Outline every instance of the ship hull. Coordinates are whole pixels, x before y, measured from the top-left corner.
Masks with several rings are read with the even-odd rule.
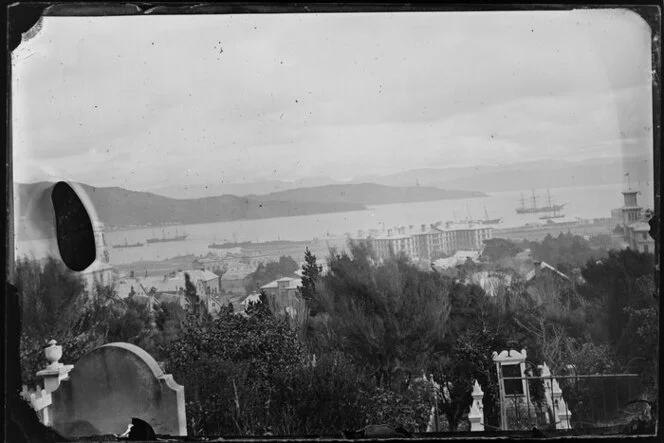
[[[517,208],[516,211],[519,214],[548,213],[555,212],[562,210],[565,205],[555,205],[551,206],[532,208]]]
[[[182,241],[186,240],[187,236],[183,236],[181,237],[170,238],[160,239],[147,239],[146,242],[149,243],[158,243],[173,242]]]

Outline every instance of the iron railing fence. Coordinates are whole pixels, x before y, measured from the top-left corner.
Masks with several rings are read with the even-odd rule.
[[[506,395],[504,408],[506,430],[527,430],[535,427],[539,429],[593,429],[614,427],[624,425],[636,418],[642,418],[649,413],[648,403],[640,400],[644,388],[638,374],[604,374],[598,375],[546,376],[503,377],[503,380],[525,381],[529,395]],[[567,416],[565,409],[571,414]]]

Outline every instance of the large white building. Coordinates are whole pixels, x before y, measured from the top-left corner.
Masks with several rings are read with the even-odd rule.
[[[441,254],[447,255],[459,250],[480,251],[484,248],[484,241],[492,238],[493,229],[489,226],[469,224],[449,224],[444,227],[421,225],[419,229],[408,229],[404,227],[389,229],[377,235],[374,233],[366,238],[372,246],[378,257],[384,259],[402,252],[412,258],[430,260],[435,256]],[[364,239],[361,231],[357,237]]]

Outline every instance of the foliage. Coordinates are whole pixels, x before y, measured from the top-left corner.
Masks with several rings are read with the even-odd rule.
[[[382,264],[375,264],[370,248],[366,244],[350,242],[349,251],[331,256],[329,260],[329,272],[322,278],[318,298],[322,310],[329,315],[328,325],[332,334],[332,345],[335,349],[347,353],[373,371],[378,383],[386,387],[395,387],[408,382],[413,374],[417,373],[429,357],[440,349],[445,334],[450,306],[447,281],[437,274],[421,271],[401,257],[391,259]]]
[[[339,353],[324,354],[310,364],[301,365],[294,370],[280,371],[277,375],[274,396],[270,404],[270,415],[275,433],[282,435],[338,435],[341,429],[356,429],[366,424],[365,419],[369,409],[375,406],[373,394],[375,390],[372,382],[366,373],[346,356]]]
[[[610,234],[599,234],[590,237],[589,242],[590,246],[596,248],[602,248],[608,251],[610,249],[614,246],[614,241]]]
[[[21,360],[23,381],[33,386],[38,381],[35,375],[46,363],[42,349],[48,340],[55,339],[63,348],[63,361],[74,363],[86,353],[105,343],[121,341],[139,345],[151,353],[155,353],[159,344],[171,340],[176,331],[171,331],[166,335],[160,335],[166,322],[163,317],[162,328],[151,325],[152,317],[146,304],[134,299],[120,300],[114,287],[98,285],[88,294],[81,277],[67,268],[60,261],[50,258],[42,266],[38,261],[25,259],[17,261],[17,284],[22,304],[22,317]],[[163,308],[159,308],[157,315],[161,312]]]
[[[657,397],[659,312],[652,255],[630,250],[602,252],[607,238],[584,239],[566,234],[520,245],[498,239],[488,242],[483,255],[492,263],[464,263],[450,276],[416,266],[401,254],[380,263],[367,242],[350,243],[347,252],[330,251],[329,272],[322,276],[315,257],[307,248],[303,269],[303,301],[316,308],[314,317],[298,307],[299,318],[277,315],[265,293],[242,313],[235,313],[229,304],[212,320],[187,274],[185,286],[186,310],[176,303],[155,304],[153,312],[139,297],[120,300],[112,286],[95,286],[88,297],[82,280],[56,261],[17,261],[17,284],[20,292],[24,322],[20,349],[24,380],[34,384],[35,372],[45,364],[42,345],[53,337],[64,346],[64,361],[73,363],[86,352],[109,341],[134,342],[165,363],[177,381],[185,385],[190,436],[260,435],[270,428],[276,435],[338,435],[341,430],[381,423],[404,427],[412,432],[425,430],[433,403],[431,385],[416,376],[430,372],[443,387],[438,396],[438,408],[452,431],[462,429],[471,400],[472,383],[477,379],[483,390],[486,429],[500,426],[497,376],[491,353],[507,349],[527,349],[529,364],[547,362],[553,374],[566,374],[570,367],[580,374],[630,371],[641,374],[642,395],[650,400]],[[531,248],[536,259],[549,262],[565,272],[578,267],[583,278],[569,280],[544,271],[528,281],[519,276],[519,246]],[[298,267],[292,258],[283,257],[277,262],[261,265],[244,281],[253,292],[268,282],[293,273]],[[582,417],[591,399],[603,395],[595,385],[572,391],[561,377],[565,398],[576,417]],[[511,274],[493,298],[467,279],[476,271],[491,269]],[[532,389],[536,401],[542,393]],[[509,271],[499,267],[510,262]]]
[[[539,261],[544,261],[556,267],[564,267],[567,272],[575,267],[583,266],[587,262],[592,259],[602,258],[607,256],[607,251],[604,249],[593,249],[588,241],[577,235],[561,233],[555,238],[549,234],[544,238],[542,242],[528,242],[528,246],[531,250],[534,258]]]
[[[322,266],[318,265],[316,258],[307,247],[305,251],[305,262],[302,267],[302,283],[301,294],[305,301],[309,304],[311,315],[315,315],[318,311],[318,309],[314,304],[314,299],[316,292],[316,286],[318,282],[320,274],[322,271]]]
[[[491,239],[484,240],[484,249],[482,253],[482,257],[488,260],[496,262],[506,258],[514,257],[522,250],[517,244],[509,240],[500,238],[493,238]]]
[[[173,373],[176,380],[185,380],[188,394],[187,415],[194,421],[189,424],[192,435],[251,434],[261,433],[266,423],[264,417],[257,413],[269,398],[274,388],[274,374],[280,371],[292,370],[301,364],[303,356],[300,344],[295,333],[284,319],[274,318],[262,302],[249,316],[237,315],[230,309],[222,310],[216,320],[202,324],[187,324],[179,338],[164,349],[168,370]]]
[[[186,310],[189,321],[200,325],[211,320],[211,317],[208,312],[205,304],[198,294],[195,286],[192,282],[189,273],[184,273],[185,281],[185,290]]]
[[[591,301],[596,300],[600,303],[596,305],[600,311],[596,317],[605,319],[606,329],[609,341],[614,345],[619,342],[629,320],[629,313],[624,309],[630,305],[634,306],[640,304],[642,308],[647,301],[652,299],[654,292],[649,290],[641,283],[636,283],[642,278],[653,277],[654,267],[653,256],[629,249],[618,251],[610,251],[607,259],[596,261],[589,261],[581,272],[587,284],[580,289],[584,298]]]
[[[429,421],[430,409],[433,402],[431,388],[418,380],[415,380],[406,390],[399,392],[382,387],[376,388],[371,398],[367,418],[367,422],[375,424],[386,424],[396,427],[401,427],[411,432],[425,432]]]
[[[69,270],[60,262],[53,258],[48,258],[43,266],[36,260],[26,259],[18,259],[16,266],[16,284],[20,297],[23,333],[28,336],[44,344],[51,338],[55,338],[61,341],[68,337],[72,336],[78,325],[79,319],[78,314],[85,303],[85,283],[77,274]]]
[[[448,386],[447,394],[442,396],[439,409],[447,418],[450,430],[455,431],[460,424],[472,401],[470,394],[475,380],[477,380],[485,394],[483,400],[486,421],[487,425],[496,427],[500,426],[498,381],[494,363],[492,359],[492,353],[509,347],[508,335],[505,331],[505,326],[500,320],[495,310],[491,310],[488,305],[483,309],[478,310],[474,319],[468,322],[466,329],[456,336],[451,352],[432,368],[434,378],[444,386]]]
[[[279,278],[293,275],[298,270],[299,266],[292,257],[286,256],[281,256],[277,262],[269,262],[266,264],[260,263],[254,272],[245,277],[244,282],[246,293],[249,294],[259,291],[262,286]]]

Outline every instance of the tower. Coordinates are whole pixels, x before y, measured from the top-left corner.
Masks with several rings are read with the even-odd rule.
[[[642,208],[638,204],[637,200],[637,196],[639,192],[630,189],[622,192],[624,199],[624,206],[621,208],[622,212],[624,235],[628,237],[628,226],[633,223],[639,221],[641,217]]]

